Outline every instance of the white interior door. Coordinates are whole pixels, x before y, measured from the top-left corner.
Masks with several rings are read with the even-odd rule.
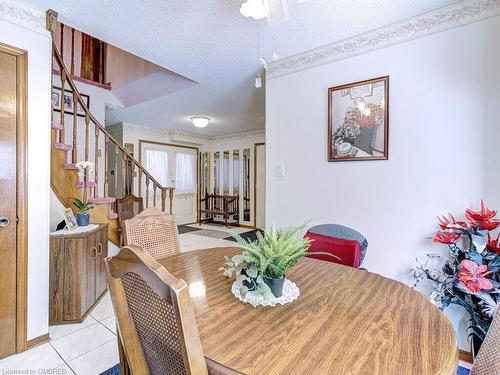
[[[266,185],[266,158],[265,145],[261,144],[257,144],[255,147],[256,172],[255,191],[256,195],[255,197],[256,201],[255,224],[256,228],[265,229],[265,217],[266,191],[265,193]]]
[[[141,146],[142,163],[148,171],[154,177],[164,186],[175,186],[173,208],[173,213],[176,217],[177,224],[185,224],[197,222],[197,197],[198,183],[197,179],[198,161],[198,149],[190,147],[156,143],[149,143],[142,141]],[[151,206],[152,199],[149,200]]]

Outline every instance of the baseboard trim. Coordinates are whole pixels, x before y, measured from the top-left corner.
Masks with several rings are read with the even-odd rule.
[[[467,351],[461,350],[459,350],[459,359],[470,364],[474,363],[473,362],[473,359],[471,353]]]
[[[46,333],[46,334],[39,336],[33,339],[27,341],[27,350],[35,347],[48,342],[50,341],[50,338],[49,333]]]

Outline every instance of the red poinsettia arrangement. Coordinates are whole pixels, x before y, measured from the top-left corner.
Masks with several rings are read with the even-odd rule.
[[[465,209],[465,220],[457,220],[451,215],[438,217],[440,229],[433,238],[434,242],[445,244],[449,246],[449,256],[445,258],[437,255],[428,254],[428,259],[423,263],[419,263],[413,271],[415,286],[424,278],[430,280],[434,288],[430,298],[441,310],[452,304],[456,304],[465,308],[471,317],[469,324],[470,334],[476,337],[479,341],[483,340],[493,317],[500,305],[500,234],[495,235],[491,233],[500,227],[500,220],[496,218],[497,212],[489,209],[482,200],[479,210]],[[437,260],[439,267],[434,266]]]

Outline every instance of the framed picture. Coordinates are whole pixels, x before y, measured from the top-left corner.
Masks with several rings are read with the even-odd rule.
[[[388,117],[389,97],[389,76],[328,88],[328,161],[388,160],[388,131],[389,121]]]
[[[76,219],[71,208],[65,208],[61,211],[63,212],[64,220],[66,224],[67,229],[71,231],[72,230],[76,229],[78,226]]]
[[[73,115],[74,111],[73,94],[71,90],[65,90],[64,97],[64,108],[65,114]],[[61,88],[59,87],[53,86],[52,91],[52,106],[56,112],[61,112]],[[85,102],[87,108],[90,108],[90,99],[89,95],[81,94],[81,96]],[[78,104],[77,109],[77,116],[85,117],[85,114],[79,102]]]

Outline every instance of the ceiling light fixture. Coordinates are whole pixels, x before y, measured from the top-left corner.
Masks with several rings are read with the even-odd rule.
[[[243,16],[252,18],[256,20],[262,19],[268,16],[268,11],[269,7],[266,0],[248,0],[240,6],[240,12]]]
[[[210,120],[210,119],[206,117],[196,116],[195,117],[191,117],[191,120],[194,126],[198,128],[203,128],[207,126]]]

